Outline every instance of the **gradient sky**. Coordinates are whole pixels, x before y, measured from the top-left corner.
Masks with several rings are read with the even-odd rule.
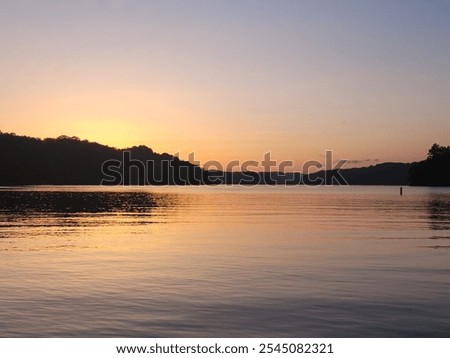
[[[336,158],[352,159],[354,165],[366,165],[381,161],[420,161],[434,142],[450,146],[450,1],[415,0],[363,1],[298,1],[294,0],[178,1],[97,0],[81,1],[0,0],[0,131],[40,137],[54,137],[64,134],[119,147],[144,144],[159,152],[179,153],[183,159],[193,150],[199,160],[262,159],[264,152],[271,151],[275,159],[302,162],[309,159],[321,160],[326,149],[332,149]]]

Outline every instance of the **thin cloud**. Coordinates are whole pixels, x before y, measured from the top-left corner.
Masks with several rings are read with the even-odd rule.
[[[379,162],[379,159],[372,159],[368,158],[370,159],[353,160],[347,160],[347,164],[362,164],[372,162]]]

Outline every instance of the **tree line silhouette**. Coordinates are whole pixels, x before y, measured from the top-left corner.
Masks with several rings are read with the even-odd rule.
[[[441,146],[436,143],[428,150],[428,155],[426,160],[414,164],[411,168],[409,174],[409,181],[411,185],[422,186],[450,186],[450,146]]]
[[[308,176],[298,172],[290,173],[279,173],[207,171],[193,164],[166,153],[159,154],[145,146],[136,146],[124,149],[119,149],[69,136],[41,139],[0,132],[0,186],[23,185],[147,185],[158,185],[245,184],[294,185],[323,183],[328,184],[379,185],[450,185],[448,169],[450,162],[450,148],[434,144],[430,150],[426,160],[416,163],[383,163],[363,168],[341,169],[339,173],[331,171],[319,171]]]
[[[126,169],[127,175],[114,181],[107,181],[103,184],[114,184],[135,185],[144,184],[145,173],[136,166],[140,163],[150,163],[152,171],[160,175],[158,182],[149,181],[149,184],[183,184],[187,182],[201,184],[202,170],[196,166],[166,153],[160,154],[154,153],[152,149],[144,146],[136,146],[122,150],[92,142],[75,137],[61,136],[55,139],[51,138],[41,139],[0,132],[0,185],[100,185],[105,178],[105,174],[102,170],[105,162],[110,162],[124,163],[124,152],[130,153],[133,160]],[[170,170],[167,175],[163,168],[166,162]],[[194,173],[200,179],[195,181]]]

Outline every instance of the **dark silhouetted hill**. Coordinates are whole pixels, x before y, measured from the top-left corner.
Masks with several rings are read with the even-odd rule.
[[[241,184],[254,185],[258,184],[279,185],[298,185],[302,184],[315,185],[323,184],[358,185],[407,185],[408,177],[408,172],[411,164],[403,163],[383,163],[373,166],[367,167],[325,171],[321,171],[313,173],[308,176],[299,172],[287,173],[271,172],[273,173],[253,172],[210,172],[208,176],[209,180],[214,183],[224,182],[226,184]]]
[[[205,171],[199,167],[166,153],[160,154],[145,146],[139,146],[123,149],[118,149],[74,137],[62,136],[55,138],[39,139],[0,132],[0,186],[23,185],[124,185],[211,184],[239,184],[256,185],[260,184],[281,185],[321,184],[382,185],[406,185],[411,164],[399,163],[385,163],[364,168],[342,169],[338,172],[334,171],[322,171],[305,176],[298,172],[290,173],[227,172]]]
[[[328,184],[345,184],[345,182],[350,185],[407,185],[408,181],[408,172],[411,166],[409,163],[383,163],[375,165],[361,168],[342,169],[339,171],[340,175],[335,171],[321,171],[310,175],[309,178],[311,182],[319,179]]]
[[[154,153],[150,148],[143,146],[134,147],[121,150],[96,143],[90,142],[73,137],[61,136],[55,139],[50,138],[40,139],[4,133],[0,133],[0,185],[6,186],[11,185],[100,185],[104,179],[103,184],[132,184],[136,185],[149,184],[178,184],[182,185],[188,182],[192,184],[200,184],[202,177],[202,170],[188,162],[180,160],[166,153],[162,154]],[[103,163],[110,163],[109,170]],[[143,162],[149,168],[141,168]],[[157,174],[148,176],[148,172]]]

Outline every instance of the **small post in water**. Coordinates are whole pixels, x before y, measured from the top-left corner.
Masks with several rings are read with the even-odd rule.
[[[402,197],[403,193],[403,189],[404,188],[400,187],[400,194]]]

